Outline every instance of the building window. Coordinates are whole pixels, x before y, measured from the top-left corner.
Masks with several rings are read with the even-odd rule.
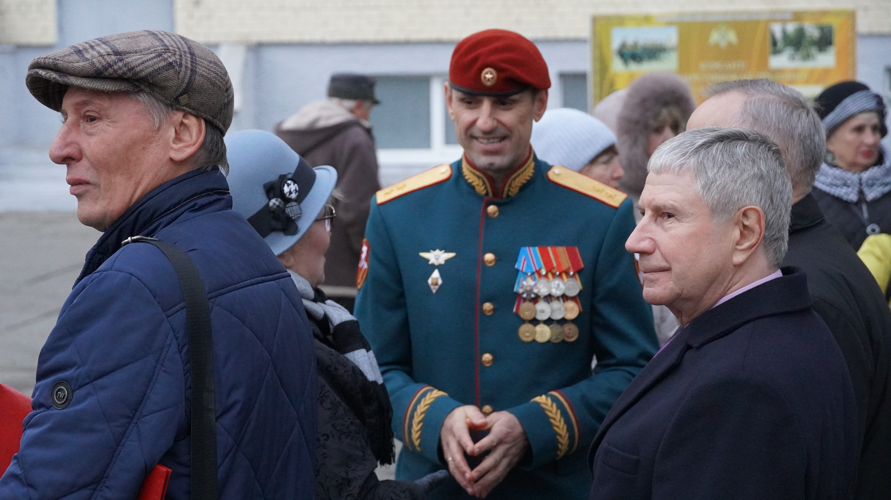
[[[371,114],[371,120],[377,145],[380,168],[380,181],[385,187],[409,176],[442,163],[449,163],[461,157],[461,149],[455,137],[454,126],[448,116],[443,90],[446,75],[376,75],[377,81],[375,92],[382,104],[375,107]]]
[[[431,112],[429,84],[429,78],[422,76],[379,76],[374,90],[380,104],[373,109],[370,119],[378,148],[390,149],[429,148],[431,143],[430,116]]]
[[[588,96],[587,73],[562,73],[559,75],[562,91],[563,103],[563,107],[576,109],[585,112],[589,112]]]

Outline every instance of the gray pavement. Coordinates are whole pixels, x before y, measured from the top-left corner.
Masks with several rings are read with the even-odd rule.
[[[0,212],[0,303],[0,381],[30,395],[35,379],[35,372],[39,351],[55,323],[58,314],[83,264],[84,256],[101,234],[95,230],[81,225],[73,211],[53,211],[49,212]]]

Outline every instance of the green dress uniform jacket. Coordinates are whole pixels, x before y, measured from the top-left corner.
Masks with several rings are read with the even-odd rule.
[[[552,167],[530,155],[529,160],[514,171],[499,191],[488,176],[464,160],[436,167],[378,192],[372,203],[360,271],[356,315],[375,352],[394,407],[393,430],[404,446],[398,461],[397,479],[416,479],[446,466],[439,448],[439,431],[448,412],[461,405],[474,404],[486,412],[507,410],[517,417],[526,433],[532,450],[488,498],[586,498],[591,484],[584,453],[614,401],[657,350],[650,305],[644,303],[632,256],[623,247],[635,224],[631,202],[621,193],[561,166]],[[525,246],[577,247],[585,267],[579,271],[581,313],[573,321],[581,333],[574,342],[524,342],[517,334],[524,321],[515,312],[518,253]],[[455,483],[432,492],[430,498],[470,498]],[[441,249],[438,261],[430,254]]]

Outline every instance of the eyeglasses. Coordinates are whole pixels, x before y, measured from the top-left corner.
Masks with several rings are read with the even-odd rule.
[[[315,221],[324,221],[326,230],[330,233],[332,225],[332,221],[336,216],[336,211],[334,207],[330,203],[325,205],[324,210],[320,216]]]

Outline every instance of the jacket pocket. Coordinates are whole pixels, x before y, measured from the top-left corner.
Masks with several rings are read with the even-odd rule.
[[[603,465],[611,468],[617,471],[630,475],[636,475],[638,470],[639,460],[637,456],[624,452],[605,443],[603,443],[598,453],[598,461]]]

